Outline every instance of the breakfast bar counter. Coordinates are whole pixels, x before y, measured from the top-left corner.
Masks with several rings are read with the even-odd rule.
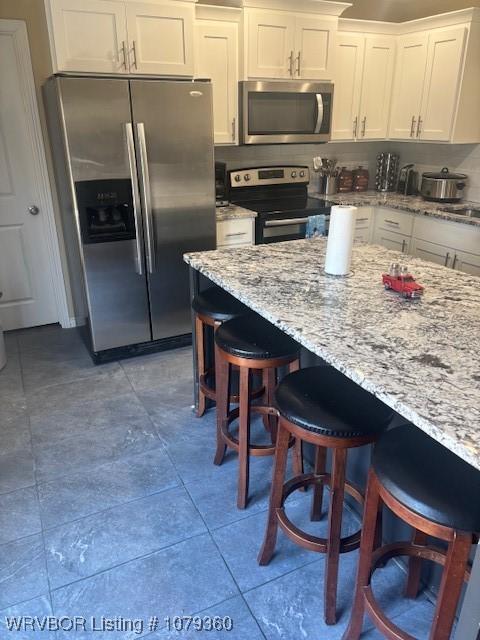
[[[351,274],[346,277],[329,276],[324,273],[326,238],[302,240],[206,252],[186,254],[183,259],[191,266],[192,283],[199,272],[292,337],[301,345],[327,362],[470,464],[480,470],[480,278],[410,257],[408,263],[411,273],[426,288],[423,297],[417,300],[405,300],[395,293],[384,289],[381,276],[392,262],[404,262],[405,255],[374,245],[354,244]],[[480,553],[477,554],[456,638],[474,638],[479,623],[478,600],[480,589]]]

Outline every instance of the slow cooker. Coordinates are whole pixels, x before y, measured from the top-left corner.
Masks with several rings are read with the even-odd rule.
[[[467,175],[459,173],[450,173],[448,168],[444,167],[439,173],[429,172],[422,173],[422,179],[420,192],[424,199],[439,202],[456,202],[461,200],[463,196],[463,192],[466,185]]]

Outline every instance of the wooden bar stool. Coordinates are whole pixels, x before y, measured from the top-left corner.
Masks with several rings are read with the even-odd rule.
[[[291,540],[303,548],[326,554],[326,573],[324,589],[324,616],[326,624],[335,624],[339,554],[355,550],[360,545],[360,531],[341,539],[342,515],[345,491],[363,506],[363,494],[359,487],[346,480],[347,449],[369,444],[375,441],[391,420],[393,412],[377,399],[331,367],[322,366],[302,369],[285,377],[275,391],[275,404],[280,414],[276,446],[275,461],[266,533],[258,559],[260,565],[268,564],[274,552],[279,525]],[[297,527],[286,515],[284,504],[289,495],[296,490],[313,484],[314,490],[311,520],[320,520],[324,484],[330,488],[330,499],[327,538],[321,538],[310,534]],[[288,442],[293,437],[316,446],[315,472],[296,476],[284,484]],[[325,473],[326,449],[332,449],[332,473]]]
[[[206,407],[206,399],[216,400],[214,364],[208,364],[207,359],[205,333],[206,327],[212,327],[214,333],[223,322],[252,312],[235,298],[219,287],[209,287],[195,296],[192,302],[195,318],[196,353],[199,381],[199,399],[197,411],[197,417],[201,417],[205,413]],[[239,401],[236,396],[231,401]],[[213,356],[209,360],[213,362]]]
[[[463,583],[469,576],[468,559],[472,544],[477,541],[480,530],[480,473],[413,425],[406,425],[389,431],[382,435],[375,447],[368,481],[355,596],[349,626],[342,640],[357,640],[360,636],[365,611],[385,638],[399,640],[416,640],[386,617],[375,598],[370,584],[372,575],[376,568],[395,556],[408,556],[410,560],[406,596],[415,598],[419,589],[421,561],[426,559],[444,566],[430,637],[430,640],[449,640]],[[378,534],[377,512],[384,504],[399,518],[414,528],[412,541],[391,543],[373,551]],[[427,536],[438,538],[448,543],[446,551],[428,542]]]
[[[227,446],[239,453],[239,469],[237,503],[238,509],[245,509],[248,499],[249,477],[249,456],[264,456],[273,455],[275,451],[277,412],[272,406],[278,368],[288,366],[291,372],[299,368],[299,347],[297,343],[257,314],[252,313],[223,323],[217,330],[215,336],[215,359],[217,387],[217,446],[214,464],[221,465]],[[271,434],[271,445],[253,445],[250,441],[250,417],[253,412],[262,414],[265,418],[263,422]],[[251,376],[254,370],[262,371],[264,387],[264,405],[251,405]],[[229,397],[229,382],[232,366],[238,367],[240,379],[239,388],[239,406],[231,411]],[[229,424],[239,418],[238,440],[229,432]],[[302,468],[301,449],[297,446],[295,457],[295,468]],[[292,438],[290,445],[295,442]]]

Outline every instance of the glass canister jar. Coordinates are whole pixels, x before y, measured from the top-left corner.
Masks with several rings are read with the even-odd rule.
[[[342,167],[338,177],[338,192],[341,193],[351,192],[353,188],[353,172],[345,167]]]
[[[365,169],[361,166],[357,167],[359,168],[353,171],[353,191],[358,192],[368,191],[369,177],[369,173],[367,169]]]

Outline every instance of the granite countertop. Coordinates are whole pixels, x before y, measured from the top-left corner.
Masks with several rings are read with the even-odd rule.
[[[217,222],[227,220],[247,218],[253,218],[257,217],[257,213],[253,211],[239,206],[234,204],[230,204],[225,206],[216,208],[216,216]]]
[[[326,238],[317,238],[232,249],[186,254],[185,261],[291,336],[307,349],[318,355],[480,471],[480,278],[408,257],[411,272],[426,287],[423,299],[408,301],[383,288],[380,274],[394,261],[405,262],[405,255],[373,245],[357,244],[353,250],[352,275],[346,278],[328,276],[323,272]]]
[[[467,207],[476,208],[480,208],[480,204],[478,203],[463,201],[459,203],[439,203],[426,201],[421,196],[406,196],[393,192],[386,193],[374,191],[367,191],[359,193],[340,193],[330,196],[325,196],[325,194],[313,193],[308,194],[312,197],[328,201],[332,204],[354,205],[359,207],[364,206],[382,206],[400,210],[419,215],[427,216],[461,223],[474,226],[480,227],[480,218],[470,218],[441,210],[446,207],[456,209],[462,209]]]

